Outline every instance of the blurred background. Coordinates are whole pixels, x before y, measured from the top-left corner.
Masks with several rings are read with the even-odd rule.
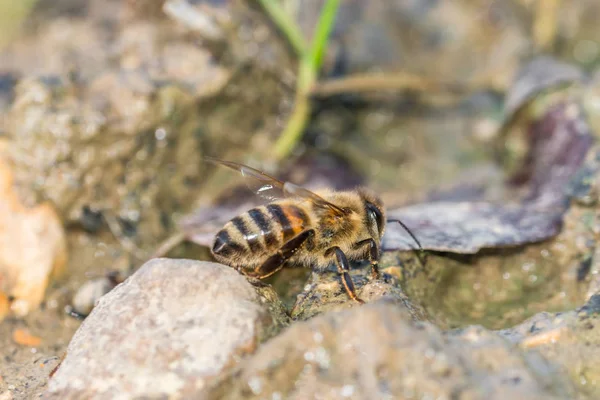
[[[216,228],[248,205],[252,197],[239,191],[239,176],[204,163],[201,157],[210,156],[245,163],[307,187],[350,188],[364,183],[380,193],[389,209],[436,201],[534,204],[543,208],[562,204],[565,183],[581,166],[595,134],[599,104],[594,75],[600,60],[600,2],[593,0],[564,1],[558,0],[350,0],[334,1],[312,0],[247,1],[239,0],[0,0],[0,215],[0,321],[0,347],[12,351],[9,374],[25,373],[15,364],[31,357],[21,346],[35,345],[49,355],[64,348],[80,321],[68,315],[87,315],[97,297],[116,285],[158,251],[175,256],[210,259],[207,247]],[[545,308],[564,309],[580,302],[584,292],[573,283],[588,244],[568,237],[564,258],[567,268],[533,279],[529,269],[520,268],[544,252],[542,246],[510,257],[524,275],[517,288],[500,286],[493,293],[479,294],[473,273],[454,265],[468,277],[449,290],[458,303],[437,299],[433,306],[447,326],[480,323],[499,328]],[[583,139],[572,143],[570,134],[581,127],[572,121],[586,117]],[[472,313],[461,310],[475,298],[492,302]],[[488,279],[507,280],[502,257],[492,259],[499,270]],[[284,277],[300,291],[307,275]],[[552,136],[556,126],[569,130],[567,136]],[[491,312],[499,303],[518,311]],[[532,308],[519,301],[533,292]],[[559,97],[564,107],[548,113]],[[535,236],[544,240],[557,232]],[[427,297],[420,288],[412,293]],[[456,273],[447,280],[456,283]]]

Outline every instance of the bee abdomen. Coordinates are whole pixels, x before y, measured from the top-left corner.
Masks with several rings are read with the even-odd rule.
[[[212,248],[212,253],[219,256],[226,258],[230,257],[235,254],[241,254],[245,252],[244,247],[238,243],[232,240],[227,228],[224,228],[218,232],[215,238]]]
[[[280,205],[278,204],[269,204],[266,208],[280,232],[280,236],[282,236],[282,244],[296,236],[306,229],[310,224],[308,215],[298,206],[291,204]]]
[[[255,254],[267,254],[276,251],[288,241],[304,231],[309,224],[309,217],[301,208],[292,204],[280,205],[276,203],[252,209],[245,213],[232,219],[216,236],[212,249],[213,254],[225,258],[229,258],[250,253]]]
[[[255,208],[248,211],[248,215],[252,220],[257,228],[259,229],[264,242],[265,248],[271,248],[280,244],[274,229],[272,222],[269,217],[267,212],[266,207],[258,207],[260,208]]]
[[[241,236],[243,241],[247,244],[250,251],[254,253],[262,249],[259,237],[261,232],[258,232],[250,225],[248,220],[249,216],[246,214],[234,218],[230,221],[233,226]]]
[[[279,242],[272,223],[266,212],[265,206],[252,209],[245,213],[232,219],[225,226],[217,235],[213,247],[213,253],[225,257],[250,253],[256,254],[265,252],[278,246]]]

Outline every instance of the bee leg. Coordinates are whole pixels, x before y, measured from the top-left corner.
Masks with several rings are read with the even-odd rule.
[[[260,280],[260,278],[258,278],[248,275],[246,275],[246,277],[249,283],[255,287],[260,288],[268,287],[269,285]]]
[[[314,230],[310,229],[302,232],[287,242],[272,256],[267,259],[263,264],[256,268],[252,274],[252,277],[263,279],[272,275],[280,270],[283,266],[306,242],[310,238],[314,235]]]
[[[375,280],[380,278],[380,274],[378,265],[379,257],[379,251],[376,243],[374,239],[370,238],[357,242],[354,246],[355,250],[364,246],[369,246],[368,258],[370,262],[371,266],[371,278]]]
[[[349,263],[345,254],[340,248],[336,246],[329,249],[325,252],[325,256],[328,256],[335,252],[336,263],[338,271],[341,277],[342,283],[349,297],[353,300],[361,304],[364,304],[364,301],[359,298],[356,294],[354,284],[351,277],[349,273]]]

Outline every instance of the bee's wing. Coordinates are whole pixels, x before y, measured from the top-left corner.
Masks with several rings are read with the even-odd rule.
[[[234,162],[222,160],[210,157],[205,157],[205,160],[214,164],[224,166],[239,172],[245,177],[253,178],[259,182],[260,186],[254,190],[258,195],[269,200],[285,197],[294,197],[308,200],[319,206],[330,210],[339,216],[347,214],[345,210],[326,200],[311,191],[307,189],[289,182],[284,182],[277,179],[258,170],[248,166]]]
[[[347,214],[347,211],[332,203],[327,201],[313,192],[307,189],[289,182],[285,182],[283,186],[283,191],[286,196],[291,197],[297,197],[309,200],[315,204],[321,207],[329,209],[339,216]]]

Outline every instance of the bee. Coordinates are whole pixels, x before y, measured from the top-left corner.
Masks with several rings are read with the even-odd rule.
[[[318,272],[322,272],[333,263],[336,265],[343,287],[350,298],[359,303],[365,303],[357,296],[354,283],[349,273],[351,261],[369,259],[372,279],[379,279],[380,275],[378,265],[386,222],[399,222],[422,250],[420,243],[408,228],[399,220],[386,220],[384,207],[380,198],[367,188],[361,187],[351,191],[322,190],[317,193],[289,182],[284,182],[246,165],[207,157],[208,162],[235,170],[260,185],[256,193],[271,200],[269,204],[254,208],[230,220],[216,235],[212,244],[211,251],[216,260],[232,267],[248,277],[262,279],[269,277],[284,267],[308,267]]]

